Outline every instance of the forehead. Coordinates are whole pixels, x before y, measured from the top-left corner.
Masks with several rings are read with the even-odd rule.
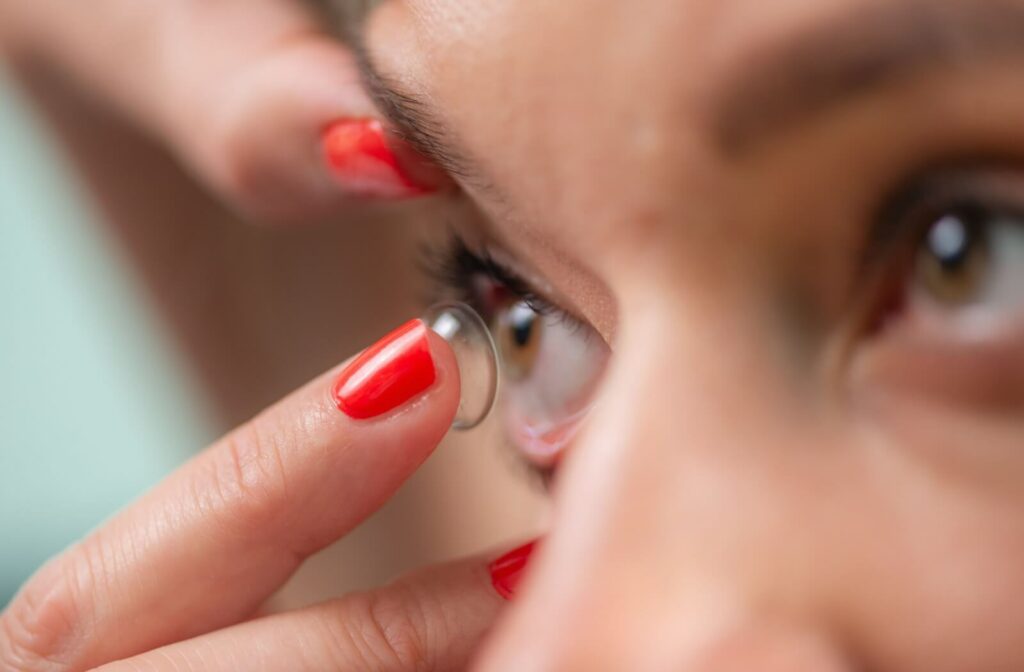
[[[722,74],[764,45],[825,13],[865,3],[870,0],[494,0],[467,3],[461,0],[407,0],[383,4],[370,18],[365,39],[377,65],[410,92],[426,100],[484,175],[485,188],[466,185],[507,247],[551,282],[566,301],[599,327],[611,328],[615,310],[607,285],[617,266],[628,276],[655,263],[635,264],[628,250],[652,262],[650,248],[671,254],[674,246],[666,239],[688,230],[677,222],[713,219],[701,213],[714,183],[717,159],[708,148],[705,106]]]
[[[585,201],[596,197],[606,211],[612,184],[617,203],[642,202],[645,190],[659,191],[660,166],[670,165],[667,154],[686,159],[702,144],[701,106],[720,74],[763,44],[838,8],[866,4],[870,0],[679,0],[497,0],[469,3],[453,0],[408,0],[385,4],[372,20],[369,41],[383,67],[430,100],[491,179],[520,210],[543,203],[544,213],[518,212],[523,220],[556,215],[551,209],[561,203],[577,212],[591,212]],[[697,161],[676,161],[678,167]]]

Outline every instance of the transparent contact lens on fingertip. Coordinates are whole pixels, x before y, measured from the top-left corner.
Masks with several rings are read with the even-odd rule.
[[[422,317],[426,325],[447,341],[454,351],[460,374],[461,386],[459,406],[452,425],[453,429],[466,430],[477,426],[488,416],[494,405],[499,381],[499,370],[497,350],[489,329],[481,316],[469,305],[459,302],[442,302],[430,307]]]

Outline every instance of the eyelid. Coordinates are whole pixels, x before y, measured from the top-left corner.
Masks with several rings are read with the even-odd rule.
[[[857,324],[854,334],[873,334],[887,324],[890,315],[901,307],[905,298],[902,287],[913,264],[917,249],[935,218],[952,209],[963,208],[980,208],[986,211],[998,211],[1024,217],[1024,168],[1004,159],[974,159],[918,170],[912,179],[906,181],[885,200],[873,218],[874,224],[860,257],[861,273],[869,290],[861,295],[863,299],[853,311]],[[845,355],[851,354],[844,348]]]
[[[483,248],[488,259],[509,278],[516,280],[525,292],[519,295],[532,308],[539,314],[557,317],[564,324],[574,329],[586,332],[588,336],[595,337],[609,343],[598,330],[573,304],[559,293],[538,273],[528,269],[524,271],[513,255],[504,252],[502,247],[491,244]]]
[[[1024,168],[1015,167],[1005,160],[970,160],[924,170],[889,196],[878,211],[862,260],[865,265],[884,257],[895,246],[915,241],[924,233],[923,228],[928,215],[956,206],[982,206],[989,210],[995,209],[1024,215]]]
[[[528,304],[538,314],[553,316],[574,327],[583,328],[589,326],[585,320],[566,308],[550,296],[550,292],[538,287],[503,260],[499,261],[488,246],[481,245],[475,248],[461,235],[453,230],[446,245],[436,249],[427,249],[424,254],[426,271],[443,290],[456,291],[462,300],[475,298],[467,295],[472,292],[472,280],[474,276],[485,276]]]

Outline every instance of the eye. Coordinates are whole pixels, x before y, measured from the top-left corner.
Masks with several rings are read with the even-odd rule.
[[[536,361],[545,326],[542,318],[525,300],[519,300],[499,313],[493,328],[504,367],[504,371],[510,381],[517,382],[527,379],[532,372]]]
[[[904,309],[909,316],[923,318],[985,320],[988,324],[1017,322],[1024,317],[1024,217],[999,203],[975,200],[968,202],[957,202],[926,211],[923,228],[912,257],[910,272],[906,280]]]
[[[990,217],[983,209],[961,207],[940,215],[927,231],[917,254],[914,271],[914,280],[920,293],[939,304],[954,307],[977,302],[989,279],[990,267],[989,231]]]
[[[544,480],[548,479],[563,450],[579,429],[590,408],[610,354],[610,348],[594,328],[537,292],[519,276],[484,251],[471,248],[457,235],[443,248],[425,256],[426,266],[439,288],[432,299],[456,299],[467,302],[478,311],[494,337],[501,362],[501,382],[498,393],[498,407],[510,442]]]
[[[887,252],[877,256],[881,291],[869,322],[866,339],[858,352],[856,380],[878,400],[877,392],[899,393],[916,403],[928,400],[944,403],[946,407],[989,411],[1012,409],[1017,416],[1024,400],[1024,177],[1017,171],[976,170],[942,175],[923,181],[905,192],[881,221],[889,243],[883,243]]]
[[[609,348],[593,329],[557,310],[540,310],[525,299],[513,298],[493,311],[492,328],[499,349],[505,381],[500,392],[506,427],[513,442],[534,463],[544,466],[550,465],[573,437],[589,407],[609,356]]]
[[[610,348],[593,327],[539,294],[523,279],[486,253],[470,247],[457,235],[443,248],[425,257],[426,267],[441,289],[432,299],[458,299],[473,306],[489,325],[502,363],[498,405],[508,439],[545,478],[577,431],[591,404],[610,354]]]

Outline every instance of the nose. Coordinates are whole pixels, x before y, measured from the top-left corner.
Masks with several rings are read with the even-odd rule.
[[[742,322],[715,326],[693,314],[656,311],[632,317],[617,339],[615,359],[587,428],[563,464],[554,495],[556,512],[551,533],[536,554],[507,620],[483,655],[481,670],[522,672],[574,670],[828,672],[855,669],[833,625],[835,596],[847,570],[828,556],[840,533],[834,514],[843,495],[834,488],[846,467],[828,411],[816,406],[808,384],[787,370],[788,360],[779,347]]]

